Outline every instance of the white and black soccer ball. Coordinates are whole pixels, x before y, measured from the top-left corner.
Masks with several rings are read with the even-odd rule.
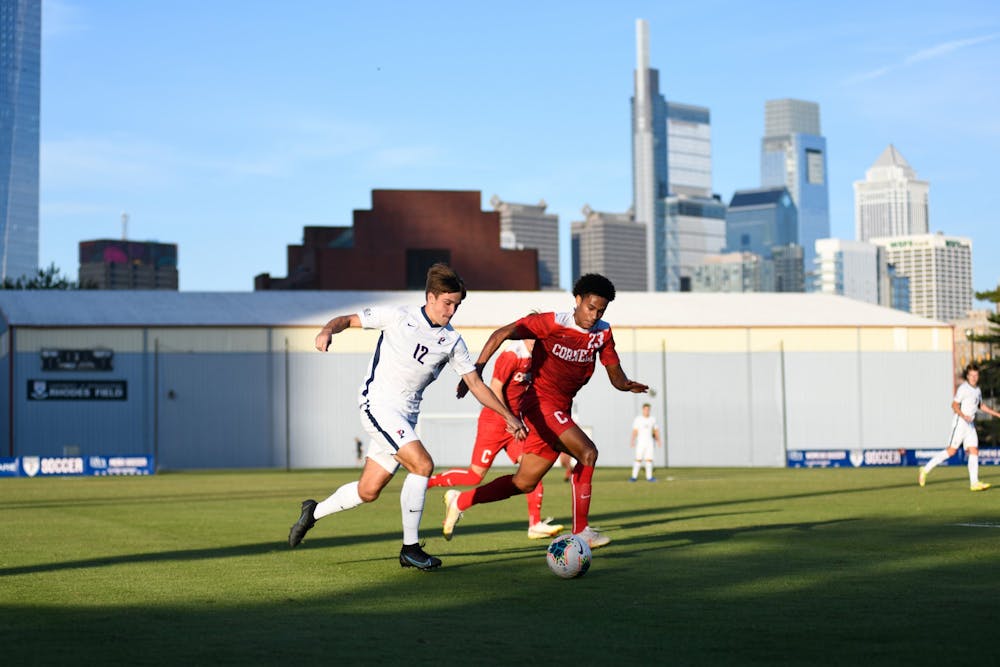
[[[553,573],[562,578],[573,578],[583,576],[589,569],[591,562],[591,550],[587,542],[575,535],[565,535],[556,538],[549,544],[546,557],[549,568]]]

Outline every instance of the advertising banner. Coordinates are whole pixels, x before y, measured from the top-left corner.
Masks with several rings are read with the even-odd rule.
[[[155,471],[153,456],[137,455],[91,455],[89,456],[68,456],[50,457],[44,456],[0,457],[0,477],[106,476],[129,475],[152,475]]]
[[[912,466],[923,465],[941,450],[935,449],[838,449],[834,450],[788,450],[786,462],[787,467],[863,467],[886,466]],[[1000,448],[979,448],[979,465],[1000,465]],[[959,449],[955,455],[941,465],[965,465],[967,459],[963,449]]]

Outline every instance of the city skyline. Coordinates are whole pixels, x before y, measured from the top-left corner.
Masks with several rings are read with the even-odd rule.
[[[286,246],[301,242],[303,226],[349,224],[354,210],[370,208],[372,189],[479,190],[485,212],[493,195],[512,203],[548,202],[547,212],[560,216],[560,285],[568,288],[570,224],[588,203],[594,210],[623,211],[631,205],[630,109],[635,65],[635,19],[650,25],[650,66],[660,70],[660,90],[667,99],[707,107],[712,115],[713,190],[726,202],[736,190],[758,187],[760,138],[764,135],[764,102],[791,97],[819,103],[828,155],[831,235],[854,239],[853,185],[890,142],[931,182],[931,230],[973,238],[974,288],[991,290],[1000,277],[989,259],[1000,254],[1000,238],[990,232],[994,209],[990,157],[1000,146],[1000,128],[990,112],[996,105],[1000,56],[1000,10],[982,1],[898,11],[902,2],[872,7],[848,1],[831,17],[789,2],[776,2],[767,14],[731,1],[668,7],[644,1],[617,8],[583,1],[571,13],[516,1],[499,13],[444,1],[434,12],[400,3],[344,8],[305,2],[295,14],[274,15],[255,3],[89,3],[48,0],[43,5],[41,265],[52,263],[74,278],[76,247],[81,239],[117,236],[123,210],[130,214],[129,238],[178,244],[181,290],[250,291],[257,273],[283,274]],[[713,29],[708,43],[680,25]]]

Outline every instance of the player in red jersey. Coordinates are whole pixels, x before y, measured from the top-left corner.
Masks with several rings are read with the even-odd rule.
[[[522,454],[522,443],[514,438],[507,430],[506,422],[493,410],[483,409],[478,417],[477,433],[469,468],[453,468],[432,476],[428,482],[428,487],[475,486],[482,482],[484,474],[489,470],[495,458],[501,451],[505,451],[511,462],[518,463]],[[521,399],[532,380],[531,362],[534,339],[513,341],[497,358],[489,385],[495,395],[505,402],[509,410],[516,415],[521,414]],[[551,518],[541,519],[541,510],[544,484],[540,481],[534,490],[526,494],[528,509],[528,539],[550,538],[556,535],[563,529],[562,525],[550,523]]]
[[[443,531],[445,538],[450,540],[456,524],[465,510],[476,504],[499,501],[534,489],[563,451],[577,459],[572,476],[573,514],[573,531],[594,548],[607,544],[610,539],[588,525],[592,480],[598,453],[597,446],[571,418],[571,400],[592,375],[598,358],[605,367],[612,385],[622,392],[645,393],[648,387],[627,377],[620,364],[610,326],[601,319],[608,305],[615,297],[615,289],[610,280],[600,274],[586,274],[578,279],[573,289],[575,308],[572,312],[531,314],[492,332],[475,364],[480,373],[489,359],[506,339],[536,339],[533,351],[534,380],[522,400],[522,418],[529,428],[529,434],[523,443],[523,454],[516,473],[495,479],[487,484],[462,493],[450,489],[445,495],[446,513]],[[459,383],[459,398],[467,392],[465,383]]]

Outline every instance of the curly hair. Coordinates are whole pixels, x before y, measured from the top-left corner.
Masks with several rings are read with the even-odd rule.
[[[615,287],[609,279],[602,275],[594,273],[591,273],[580,276],[575,283],[572,290],[573,295],[582,297],[591,294],[607,299],[609,302],[614,300],[616,293]]]

